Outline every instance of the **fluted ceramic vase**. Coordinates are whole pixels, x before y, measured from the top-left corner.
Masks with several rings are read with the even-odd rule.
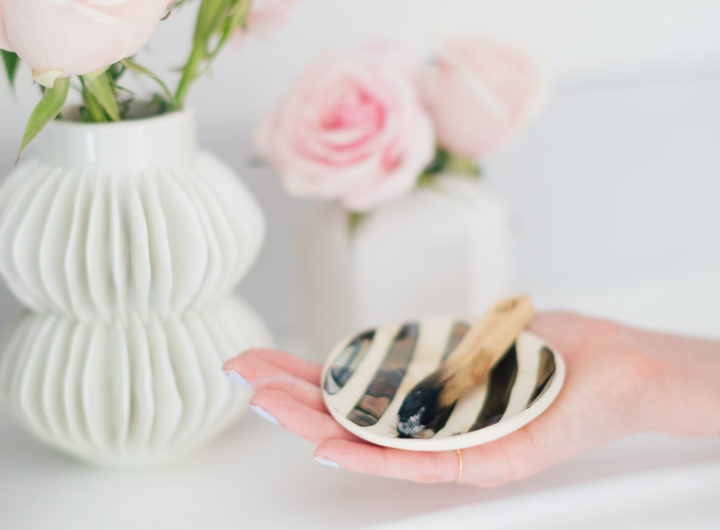
[[[220,369],[223,361],[250,346],[268,344],[270,339],[262,320],[233,291],[256,257],[264,236],[264,221],[258,205],[233,172],[208,152],[197,149],[193,114],[185,110],[159,117],[108,124],[86,124],[62,120],[51,123],[38,139],[35,153],[6,178],[0,190],[0,274],[27,311],[7,333],[0,360],[0,392],[20,421],[45,442],[88,461],[114,465],[146,464],[177,457],[202,445],[223,430],[247,405],[248,393],[230,384]]]

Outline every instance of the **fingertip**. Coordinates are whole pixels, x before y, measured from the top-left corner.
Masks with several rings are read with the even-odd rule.
[[[276,425],[281,425],[277,418],[259,405],[250,404],[251,409],[255,414],[264,419],[270,423]]]
[[[329,467],[336,468],[341,468],[342,466],[336,462],[332,461],[332,460],[320,457],[314,457],[314,460],[322,465]]]
[[[258,388],[274,384],[284,384],[293,382],[295,378],[275,365],[266,362],[252,355],[244,354],[239,356],[224,363],[223,369],[227,374],[236,373],[248,382],[254,388]]]
[[[274,388],[259,388],[250,400],[251,405],[259,407],[278,420],[283,427],[308,440],[318,443],[328,439],[349,438],[355,438],[352,434],[341,427],[328,413],[317,410],[309,406],[282,390]]]
[[[270,388],[260,388],[255,391],[250,401],[250,404],[264,407],[267,405],[273,406],[278,402],[282,403],[286,400],[291,399],[290,396],[281,390]]]
[[[232,371],[237,372],[241,366],[244,360],[247,356],[252,354],[255,349],[247,349],[236,356],[226,360],[222,365],[222,369],[227,372]]]
[[[224,372],[227,377],[229,381],[238,386],[243,388],[252,389],[252,386],[248,380],[242,376],[239,372],[232,370],[224,370]]]
[[[250,387],[249,376],[252,376],[252,371],[248,369],[247,364],[241,353],[241,355],[230,359],[224,362],[221,369],[231,381],[239,383],[241,379],[246,382]]]
[[[267,349],[255,349],[248,353],[255,358],[275,365],[315,385],[319,385],[322,369],[322,365],[316,362],[306,360],[296,356],[279,350]]]
[[[226,372],[226,373],[233,372],[237,372],[238,357],[233,357],[233,358],[226,360],[222,365],[222,370]]]
[[[329,439],[323,441],[318,444],[313,454],[313,458],[316,460],[324,460],[331,461],[342,467],[346,467],[347,459],[346,457],[348,448],[352,448],[355,445],[363,445],[360,443],[339,439]]]
[[[272,418],[273,422],[277,424],[284,424],[284,420],[288,414],[288,404],[293,398],[281,390],[264,388],[257,388],[253,394],[249,403],[252,410],[267,419]]]

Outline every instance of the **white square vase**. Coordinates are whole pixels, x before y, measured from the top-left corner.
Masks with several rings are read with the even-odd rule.
[[[367,214],[352,228],[348,213],[338,205],[326,203],[317,206],[310,212],[301,228],[300,247],[306,343],[317,357],[322,358],[337,341],[347,334],[380,324],[438,315],[479,315],[495,298],[508,291],[510,276],[510,230],[505,206],[489,192],[481,180],[466,176],[444,175],[437,178],[432,185],[419,187],[406,197]]]

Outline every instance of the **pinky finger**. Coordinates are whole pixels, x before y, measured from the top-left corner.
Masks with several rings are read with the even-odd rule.
[[[458,455],[454,452],[413,452],[378,446],[362,442],[336,439],[332,439],[319,444],[315,451],[314,457],[328,463],[333,463],[345,469],[357,472],[424,483],[439,482],[452,482],[458,478]]]

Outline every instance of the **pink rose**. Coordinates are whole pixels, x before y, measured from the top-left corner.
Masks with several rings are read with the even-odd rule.
[[[280,174],[288,191],[293,194],[340,200],[345,207],[354,211],[366,211],[386,202],[403,196],[413,188],[419,175],[434,156],[434,135],[430,120],[422,106],[413,83],[394,61],[370,50],[351,56],[334,56],[318,62],[303,74],[274,113],[259,126],[256,136],[259,149]]]
[[[445,39],[440,45],[435,63],[428,66],[421,77],[421,90],[434,121],[439,144],[450,152],[476,159],[480,159],[504,146],[521,132],[537,109],[545,91],[545,80],[537,64],[524,52],[516,48],[492,42],[482,37],[477,36],[468,38]]]
[[[34,77],[41,83],[51,87],[56,78],[86,74],[134,54],[146,43],[155,27],[171,2],[167,0],[0,0],[0,10],[4,11],[5,35],[0,28],[0,48],[16,52],[22,60],[32,67]],[[4,15],[0,14],[0,25]]]
[[[4,15],[3,6],[3,0],[0,0],[0,50],[10,50],[10,45],[7,37],[7,33],[5,27]]]

